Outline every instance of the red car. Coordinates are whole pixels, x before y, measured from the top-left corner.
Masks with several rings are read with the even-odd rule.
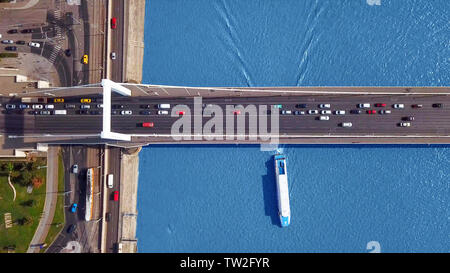
[[[376,110],[367,110],[367,114],[376,114]]]
[[[117,20],[114,16],[111,20],[111,27],[112,29],[116,29],[117,25],[116,27],[116,20]]]
[[[150,127],[148,128],[154,127],[154,123],[152,122],[144,122],[143,124],[142,122],[142,127]]]
[[[384,103],[377,103],[376,102],[375,107],[386,107],[386,104]]]
[[[119,191],[114,191],[114,201],[118,201],[119,199]]]
[[[186,113],[183,111],[177,111],[177,115],[183,115]]]
[[[235,115],[239,115],[241,113],[240,110],[236,110],[232,113]]]

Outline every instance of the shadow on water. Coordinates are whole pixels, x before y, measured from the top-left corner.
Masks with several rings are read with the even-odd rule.
[[[273,225],[281,227],[280,221],[278,215],[278,207],[276,189],[276,182],[274,166],[274,160],[272,156],[266,163],[267,174],[262,176],[263,197],[264,201],[264,205],[265,215],[270,217]]]

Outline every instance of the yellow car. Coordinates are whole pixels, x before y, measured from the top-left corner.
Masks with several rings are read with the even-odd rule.
[[[82,104],[83,103],[91,103],[91,99],[89,99],[85,98],[87,99],[82,99],[80,100]]]
[[[84,54],[86,55],[83,55],[83,62],[84,64],[88,64],[88,55]]]
[[[64,98],[55,98],[54,101],[54,103],[63,103],[64,102]]]

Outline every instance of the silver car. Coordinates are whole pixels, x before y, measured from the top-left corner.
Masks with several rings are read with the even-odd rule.
[[[116,59],[116,52],[112,52],[111,55],[111,59],[114,60]]]
[[[319,111],[317,110],[308,110],[308,114],[312,114],[310,115],[315,114],[319,114]]]
[[[15,42],[12,40],[3,40],[2,43],[5,44],[12,44]]]
[[[130,110],[123,110],[122,112],[121,110],[121,115],[131,115],[132,113],[132,111]]]

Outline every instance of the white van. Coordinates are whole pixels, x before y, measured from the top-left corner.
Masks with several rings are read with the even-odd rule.
[[[329,116],[321,116],[320,115],[319,120],[324,121],[325,121],[329,120]]]
[[[158,104],[158,108],[161,109],[170,109],[170,104]]]
[[[108,174],[107,180],[107,184],[108,188],[113,188],[113,174]]]

